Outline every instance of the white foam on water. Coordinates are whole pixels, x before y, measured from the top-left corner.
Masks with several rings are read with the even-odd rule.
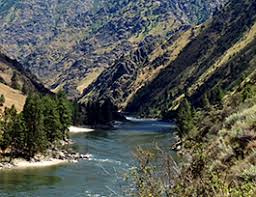
[[[123,163],[120,161],[109,159],[102,159],[94,158],[90,158],[89,160],[98,162],[103,163],[111,163],[115,164],[120,165]]]
[[[149,121],[157,121],[157,119],[148,119],[138,118],[127,116],[125,118],[130,121],[138,122]]]

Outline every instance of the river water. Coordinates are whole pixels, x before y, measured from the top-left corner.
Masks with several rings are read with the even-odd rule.
[[[90,160],[84,160],[74,164],[70,163],[57,166],[33,169],[7,170],[0,172],[0,197],[59,197],[78,197],[82,196],[86,197],[95,196],[93,197],[114,196],[126,196],[123,189],[126,188],[128,183],[124,179],[125,175],[136,163],[134,159],[133,154],[137,146],[141,146],[149,148],[155,146],[156,143],[164,148],[168,148],[173,138],[172,130],[173,126],[169,123],[155,120],[145,120],[129,118],[130,122],[117,124],[115,129],[106,131],[98,130],[91,133],[72,134],[71,138],[75,141],[74,148],[81,153],[88,153],[92,156]]]

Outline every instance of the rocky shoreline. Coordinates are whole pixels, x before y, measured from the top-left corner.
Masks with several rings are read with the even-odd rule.
[[[10,157],[8,157],[2,158],[2,161],[0,161],[0,170],[9,169],[29,168],[44,167],[62,164],[65,163],[76,163],[81,160],[86,160],[90,159],[91,156],[88,154],[82,154],[74,152],[71,148],[67,148],[67,149],[63,148],[65,145],[69,145],[73,143],[70,141],[62,144],[62,148],[61,148],[54,147],[48,150],[43,154],[38,154],[34,156],[36,157],[29,159],[31,160],[26,160],[23,158],[16,158],[10,159]]]

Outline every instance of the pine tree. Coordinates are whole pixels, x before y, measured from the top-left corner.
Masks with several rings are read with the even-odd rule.
[[[24,108],[23,113],[26,129],[25,140],[27,148],[27,154],[28,158],[32,158],[38,152],[42,152],[46,149],[48,144],[45,132],[44,125],[43,113],[42,106],[39,95],[29,95],[26,101]]]
[[[224,93],[223,89],[219,86],[218,86],[217,90],[216,95],[217,102],[221,102],[225,94]]]
[[[242,92],[242,98],[244,102],[246,100],[252,98],[256,95],[256,88],[255,86],[251,84],[247,84],[244,88]]]
[[[27,95],[30,91],[30,89],[28,85],[26,84],[28,83],[24,83],[22,87],[22,90],[21,90],[24,95]]]
[[[72,119],[73,125],[81,125],[82,120],[81,119],[80,105],[79,105],[77,101],[74,101],[73,104]]]
[[[0,145],[2,150],[4,150],[8,148],[11,144],[12,140],[12,130],[14,123],[14,119],[16,118],[17,114],[17,112],[14,106],[13,106],[9,109],[10,108],[5,108],[5,109],[2,122],[2,138],[1,143]]]
[[[21,89],[20,85],[18,81],[19,81],[18,76],[19,75],[15,72],[14,72],[12,77],[11,80],[11,87],[14,89],[20,90]]]
[[[24,153],[25,149],[25,135],[26,131],[24,119],[22,114],[20,114],[15,117],[14,122],[11,133],[11,137],[12,141],[11,145],[14,153],[15,153],[16,156],[22,156],[26,153]]]
[[[209,101],[207,93],[206,92],[203,96],[202,101],[202,107],[205,109],[209,109],[211,104],[210,105],[210,101]]]
[[[0,95],[0,106],[3,106],[4,102],[5,104],[5,99],[4,95]]]
[[[63,140],[66,140],[68,137],[68,132],[67,132],[69,127],[72,123],[72,103],[68,100],[63,92],[61,92],[57,94],[57,103],[58,107],[57,107],[60,118],[61,127],[61,131]]]
[[[114,106],[113,104],[109,98],[108,97],[105,101],[104,99],[103,105],[102,103],[101,109],[103,116],[103,124],[109,124],[113,121],[114,117],[113,116]]]
[[[220,86],[216,86],[211,90],[210,95],[210,99],[211,103],[216,104],[218,104],[222,102],[222,100],[225,95],[224,91],[223,90]]]
[[[176,117],[177,124],[179,128],[179,133],[180,137],[183,137],[191,132],[195,129],[193,118],[193,111],[192,107],[190,103],[186,98],[180,105],[177,112],[177,119]]]
[[[95,102],[89,101],[86,106],[86,120],[85,124],[92,125],[96,125],[97,121],[96,120],[97,117],[95,115],[97,112],[96,106]]]
[[[55,142],[63,138],[61,131],[60,115],[58,112],[58,106],[55,100],[49,96],[45,96],[42,100],[43,109],[44,121],[44,126],[45,132],[47,136],[47,140],[51,143]]]

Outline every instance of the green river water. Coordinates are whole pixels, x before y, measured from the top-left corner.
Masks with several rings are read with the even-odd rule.
[[[91,155],[90,159],[81,161],[78,163],[70,163],[51,167],[14,170],[8,170],[0,171],[0,197],[76,197],[83,196],[88,197],[92,196],[96,197],[111,196],[127,196],[123,191],[129,184],[124,180],[124,176],[136,163],[133,157],[133,153],[137,146],[153,147],[155,143],[165,148],[170,147],[173,135],[171,131],[173,127],[170,123],[153,120],[145,120],[130,118],[130,122],[117,124],[115,129],[106,131],[100,130],[90,133],[71,134],[71,139],[75,141],[74,148],[81,153],[87,153]]]

